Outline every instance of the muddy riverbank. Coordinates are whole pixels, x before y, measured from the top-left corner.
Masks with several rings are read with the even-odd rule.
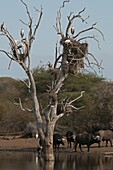
[[[37,146],[37,142],[35,138],[16,138],[18,139],[11,137],[7,136],[9,137],[2,138],[4,137],[0,138],[0,151],[31,151],[36,152]],[[113,154],[113,147],[110,147],[108,144],[108,147],[105,147],[105,142],[104,144],[102,141],[100,149],[98,146],[98,144],[93,144],[90,149],[90,152],[88,153],[103,154]],[[74,149],[71,149],[67,147],[67,144],[64,145],[66,146],[60,146],[59,153],[65,152],[66,153],[70,153],[75,154]],[[87,149],[86,146],[82,146],[83,150],[83,153],[87,153]],[[77,149],[77,153],[81,153],[78,147]],[[56,152],[58,152],[57,150]]]

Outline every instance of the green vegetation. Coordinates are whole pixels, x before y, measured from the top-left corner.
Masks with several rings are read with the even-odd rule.
[[[59,95],[59,100],[65,98],[69,98],[74,99],[78,96],[79,96],[81,91],[85,91],[83,97],[78,100],[74,103],[75,107],[80,108],[78,107],[84,106],[83,108],[79,110],[75,110],[71,115],[66,115],[57,122],[57,127],[61,127],[61,125],[67,129],[72,129],[78,132],[85,130],[86,124],[89,123],[100,122],[107,123],[112,121],[113,113],[113,100],[112,96],[113,92],[113,83],[105,81],[103,78],[90,74],[86,74],[88,75],[80,75],[76,77],[72,76],[68,79],[65,82],[65,84],[61,90],[61,91]],[[26,125],[29,121],[33,121],[35,120],[32,113],[27,111],[22,111],[20,107],[17,103],[19,103],[19,98],[21,98],[23,108],[27,108],[32,109],[32,101],[28,92],[24,84],[18,80],[17,80],[10,78],[6,77],[4,78],[0,78],[0,131],[9,132],[14,132],[21,131],[25,129]],[[36,82],[37,90],[39,94],[40,103],[43,103],[42,108],[43,109],[44,109],[47,103],[48,99],[47,90],[48,90],[48,86],[50,83],[50,78],[48,70],[43,69],[39,69],[38,66],[34,71],[34,75]]]

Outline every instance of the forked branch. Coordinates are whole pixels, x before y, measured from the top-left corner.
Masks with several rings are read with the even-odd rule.
[[[83,19],[81,15],[81,13],[85,11],[86,8],[84,8],[84,9],[80,11],[77,15],[74,15],[72,16],[73,13],[71,12],[69,16],[66,18],[68,18],[68,22],[66,30],[66,36],[67,38],[69,34],[69,30],[75,18],[79,18],[83,21],[81,22],[85,22],[86,20],[87,19]]]
[[[27,111],[31,112],[34,111],[28,108],[25,108],[23,107],[21,99],[19,97],[19,102],[18,103],[16,102],[13,104],[18,105],[19,105],[22,111]]]
[[[89,31],[93,29],[93,30],[97,30],[102,36],[104,41],[104,35],[100,30],[95,27],[97,23],[93,23],[95,24],[92,24],[92,26],[79,32],[80,33],[76,34],[76,36],[74,36],[74,40],[75,39],[81,34],[85,32]]]
[[[42,13],[42,8],[41,6],[41,10],[39,10],[34,7],[34,8],[37,13],[38,11],[40,15],[39,16],[37,23],[36,22],[35,27],[33,31],[33,20],[29,11],[27,4],[22,0],[21,1],[24,5],[26,9],[27,14],[29,19],[29,23],[28,21],[29,24],[24,24],[29,27],[28,42],[29,40],[29,52],[31,48],[31,44],[32,45],[34,38],[35,40],[35,36],[38,28],[40,24],[43,12]],[[21,20],[21,21],[23,24],[26,23]]]
[[[68,98],[64,99],[58,103],[57,114],[57,118],[60,117],[62,117],[60,116],[65,114],[68,115],[72,113],[74,109],[75,110],[78,110],[82,108],[84,108],[84,106],[79,107],[73,106],[75,105],[71,104],[78,100],[83,96],[84,91],[82,91],[80,95],[79,97],[78,95],[78,97],[71,101],[70,102]]]

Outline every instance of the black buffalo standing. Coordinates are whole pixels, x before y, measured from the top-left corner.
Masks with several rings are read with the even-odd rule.
[[[69,147],[71,148],[72,144],[71,146],[72,141],[74,144],[75,140],[76,135],[72,132],[74,131],[70,131],[70,130],[66,132],[66,136],[67,142]]]
[[[82,145],[87,145],[88,151],[88,153],[90,149],[90,145],[94,144],[95,143],[99,143],[100,141],[100,136],[98,135],[95,136],[91,134],[78,134],[76,135],[75,146],[75,153],[76,151],[77,146],[79,143],[79,147],[82,152],[81,144]]]
[[[56,149],[54,150],[59,149],[60,144],[64,145],[64,138],[62,137],[63,136],[58,133],[54,133],[56,134],[53,134],[53,148]]]

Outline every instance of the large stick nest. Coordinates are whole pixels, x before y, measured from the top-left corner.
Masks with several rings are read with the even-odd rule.
[[[65,69],[68,69],[68,73],[73,74],[75,74],[79,72],[81,68],[84,68],[84,59],[88,52],[88,44],[86,43],[81,43],[78,41],[74,40],[71,38],[65,38],[60,41],[60,42],[63,46],[64,47],[63,50],[63,54],[67,56],[68,68]],[[67,40],[68,42],[68,43],[66,42]]]

